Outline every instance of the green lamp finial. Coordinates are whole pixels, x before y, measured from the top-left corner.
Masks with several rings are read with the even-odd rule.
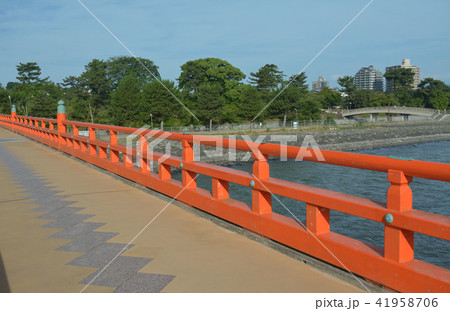
[[[59,100],[58,103],[58,108],[57,113],[65,113],[65,109],[64,102],[63,100]]]

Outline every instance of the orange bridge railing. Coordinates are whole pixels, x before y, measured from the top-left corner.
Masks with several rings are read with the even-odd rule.
[[[313,150],[299,147],[250,142],[202,136],[71,121],[66,120],[66,115],[60,104],[56,119],[50,119],[20,116],[13,111],[11,115],[0,115],[0,126],[13,131],[164,194],[280,243],[320,259],[338,267],[348,269],[355,274],[394,290],[404,292],[450,292],[450,270],[414,259],[414,232],[449,241],[450,234],[450,217],[412,209],[412,192],[409,185],[415,177],[450,182],[450,164],[436,163],[413,160],[403,160],[371,155],[321,150],[324,159],[323,163],[383,172],[387,172],[387,182],[391,183],[385,203],[270,177],[268,156],[279,156],[296,158],[300,155],[307,161],[321,161]],[[330,209],[384,224],[384,248],[377,247],[334,232],[330,230]],[[194,160],[194,146],[199,144],[251,152],[254,160],[252,173]],[[306,203],[306,225],[272,211],[272,193]],[[181,157],[147,150],[149,137],[181,142],[183,148]],[[230,198],[229,183],[234,183],[251,188],[251,205]],[[212,178],[212,192],[197,187],[196,177],[198,173]],[[137,135],[138,147],[132,147],[119,143],[118,134]],[[171,167],[181,168],[182,182],[172,178]],[[109,131],[109,141],[101,140],[96,137],[97,130]],[[151,170],[149,161],[158,162],[157,174]],[[80,128],[87,128],[88,136],[80,136]],[[133,164],[136,158],[138,165]]]

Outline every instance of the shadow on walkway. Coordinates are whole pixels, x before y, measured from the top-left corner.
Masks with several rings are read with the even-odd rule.
[[[1,254],[1,251],[0,254],[0,293],[11,293],[7,277],[5,268],[3,262]]]

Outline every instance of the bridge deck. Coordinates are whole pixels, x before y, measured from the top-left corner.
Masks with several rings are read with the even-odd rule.
[[[357,288],[232,231],[228,230],[173,204],[168,201],[151,195],[102,172],[4,129],[0,129],[0,291],[23,292],[78,292],[84,289],[88,292],[262,292],[360,292]],[[119,256],[86,288],[93,278],[155,217],[154,221],[134,240],[124,253]]]

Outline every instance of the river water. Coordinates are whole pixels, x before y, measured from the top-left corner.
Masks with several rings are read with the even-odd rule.
[[[386,173],[377,172],[304,161],[300,162],[291,160],[284,162],[273,159],[270,163],[270,173],[272,177],[362,197],[382,202],[386,202],[386,195],[389,185]],[[413,208],[450,217],[450,183],[419,178],[415,178],[410,185],[413,191]],[[331,230],[340,234],[348,236],[376,246],[383,247],[384,243],[384,225],[379,223],[331,210]],[[416,160],[450,163],[450,141],[441,141],[421,144],[364,150],[357,152],[366,154],[412,158]],[[446,268],[450,270],[450,251],[449,242],[415,233],[415,258]],[[281,214],[289,217],[293,217],[287,210],[293,213],[299,221],[306,222],[306,210],[305,203],[283,197],[277,196],[279,200],[272,198],[273,212]],[[230,183],[230,197],[251,204],[251,188]],[[200,175],[197,180],[199,187],[211,190],[211,178]],[[232,166],[236,169],[251,172],[252,162]],[[179,179],[181,174],[174,174],[174,178]]]

